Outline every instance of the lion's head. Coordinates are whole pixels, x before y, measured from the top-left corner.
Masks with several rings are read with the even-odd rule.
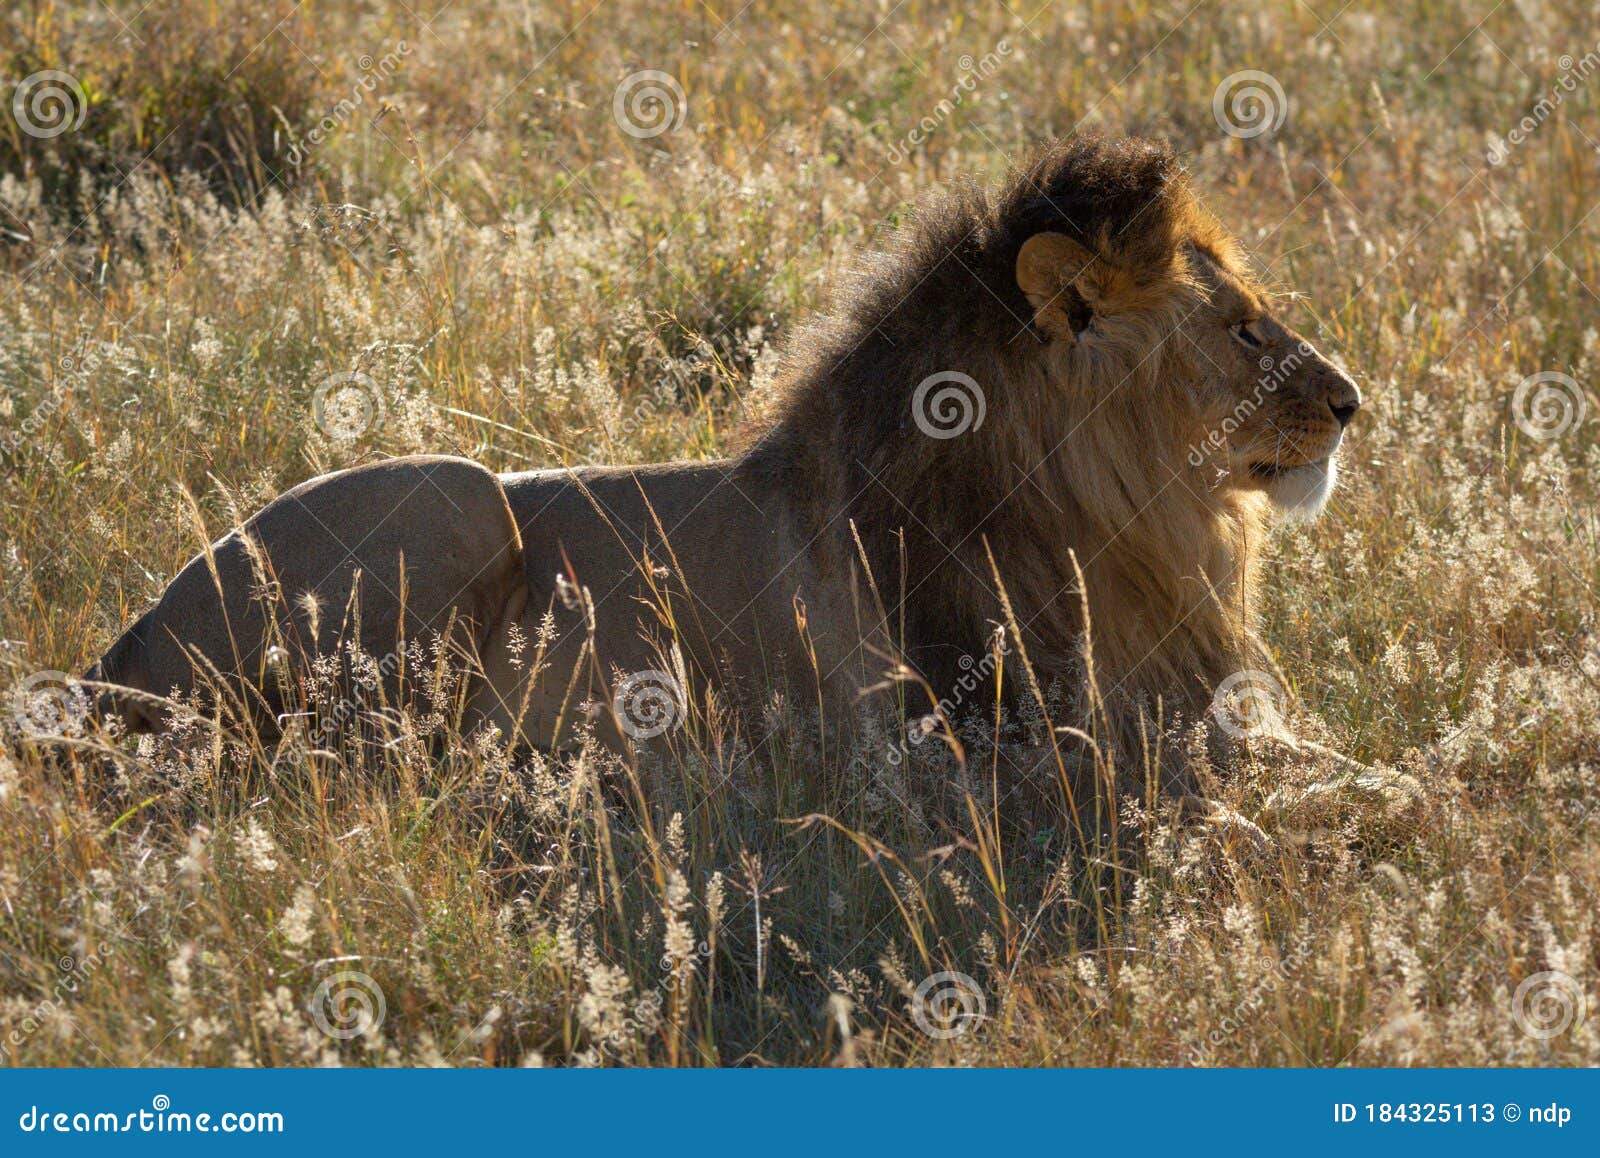
[[[1353,382],[1275,315],[1237,244],[1194,197],[1171,150],[1149,142],[1081,137],[1050,145],[998,190],[962,185],[921,206],[891,252],[870,261],[833,314],[799,338],[777,421],[751,453],[810,501],[818,536],[838,532],[840,511],[853,519],[881,586],[906,592],[892,612],[903,625],[906,655],[936,686],[957,676],[960,659],[977,655],[1003,610],[1002,583],[1033,661],[1054,672],[1083,666],[1086,606],[1102,691],[1192,707],[1207,702],[1219,680],[1259,659],[1252,628],[1253,559],[1271,508],[1307,516],[1323,506],[1335,477],[1334,456],[1360,397]]]
[[[1353,380],[1274,314],[1269,296],[1251,276],[1235,241],[1180,188],[1165,191],[1176,234],[1174,246],[1129,262],[1114,238],[1100,237],[1094,251],[1064,232],[1040,231],[1026,238],[1017,254],[1016,279],[1033,312],[1033,323],[1052,347],[1054,376],[1068,388],[1135,381],[1155,352],[1150,339],[1176,348],[1158,361],[1164,372],[1148,384],[1145,407],[1163,406],[1195,433],[1186,459],[1205,474],[1205,485],[1263,492],[1281,511],[1303,517],[1318,514],[1336,482],[1336,456],[1345,429],[1361,403]]]

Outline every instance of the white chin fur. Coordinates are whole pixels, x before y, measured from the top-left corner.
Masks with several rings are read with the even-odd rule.
[[[1267,488],[1267,493],[1275,507],[1293,521],[1308,521],[1317,517],[1326,505],[1337,479],[1337,460],[1331,457],[1321,462],[1310,464],[1284,471],[1273,479]]]

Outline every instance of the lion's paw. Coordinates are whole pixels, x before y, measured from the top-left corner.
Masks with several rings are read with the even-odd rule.
[[[1419,824],[1426,798],[1421,785],[1413,776],[1392,770],[1364,765],[1340,756],[1339,771],[1329,777],[1274,791],[1266,800],[1259,815],[1264,826],[1274,831],[1286,828],[1331,827],[1354,811],[1362,827],[1376,826],[1391,831],[1412,830]]]
[[[1219,802],[1198,796],[1189,795],[1178,799],[1177,823],[1188,831],[1201,832],[1220,843],[1231,851],[1242,849],[1256,856],[1270,855],[1276,848],[1275,841],[1258,825],[1237,811]]]

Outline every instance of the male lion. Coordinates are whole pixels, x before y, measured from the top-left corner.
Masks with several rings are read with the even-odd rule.
[[[404,458],[319,477],[290,491],[187,565],[156,606],[115,643],[88,677],[156,696],[231,685],[240,704],[280,711],[285,667],[356,643],[369,656],[398,656],[397,643],[439,634],[474,660],[470,713],[533,745],[563,745],[601,703],[603,733],[648,737],[672,727],[691,699],[760,710],[778,693],[840,719],[894,655],[941,696],[990,649],[997,625],[1009,625],[1006,690],[1037,686],[1017,668],[1023,658],[1041,683],[1086,681],[1086,612],[1099,697],[1130,719],[1151,708],[1201,717],[1221,680],[1260,663],[1251,625],[1255,561],[1270,509],[1310,517],[1327,501],[1343,432],[1360,404],[1355,383],[1275,316],[1232,239],[1194,199],[1170,150],[1148,141],[1080,137],[1049,145],[997,192],[964,185],[922,207],[892,253],[871,263],[828,316],[793,341],[774,414],[734,458],[638,467],[584,467],[497,475],[459,458]],[[124,694],[111,699],[135,729],[156,724],[155,699]],[[379,670],[398,682],[404,657]]]

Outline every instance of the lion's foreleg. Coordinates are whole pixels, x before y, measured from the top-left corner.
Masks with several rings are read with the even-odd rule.
[[[1378,806],[1388,809],[1414,802],[1421,797],[1421,787],[1414,777],[1392,770],[1369,765],[1349,757],[1328,746],[1283,732],[1252,738],[1267,747],[1297,758],[1310,758],[1330,767],[1331,773],[1309,783],[1277,789],[1266,797],[1259,818],[1269,828],[1292,822],[1310,812],[1343,805]]]

